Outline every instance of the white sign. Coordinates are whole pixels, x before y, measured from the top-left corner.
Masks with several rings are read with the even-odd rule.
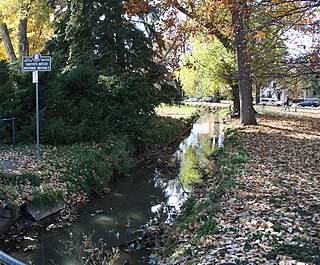
[[[38,83],[38,71],[33,71],[32,74],[32,82],[34,83]]]

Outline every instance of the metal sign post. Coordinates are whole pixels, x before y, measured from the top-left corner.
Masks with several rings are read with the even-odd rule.
[[[37,147],[36,155],[39,160],[40,156],[40,139],[39,118],[39,102],[38,81],[38,71],[51,71],[51,57],[47,56],[41,56],[40,52],[35,52],[31,57],[29,56],[24,56],[22,59],[22,71],[31,72],[32,72],[32,82],[36,84],[36,149]]]
[[[40,156],[40,140],[39,131],[40,133],[39,126],[39,101],[38,84],[38,80],[36,80],[36,111],[36,145],[37,151],[36,153],[38,160]]]

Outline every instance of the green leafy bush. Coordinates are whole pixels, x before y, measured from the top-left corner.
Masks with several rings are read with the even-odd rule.
[[[173,95],[173,88],[164,84],[158,87],[154,85],[155,80],[146,76],[135,74],[109,75],[100,75],[99,71],[87,65],[77,65],[61,73],[56,69],[49,73],[41,73],[41,85],[39,85],[40,125],[41,142],[49,144],[68,144],[92,140],[102,142],[111,134],[116,134],[123,138],[130,139],[139,150],[147,142],[152,141],[153,133],[149,134],[155,120],[155,107],[163,101],[169,101],[168,95]],[[35,138],[36,126],[34,85],[29,81],[30,77],[28,73],[17,72],[5,64],[0,64],[0,78],[1,71],[7,73],[10,79],[3,77],[5,83],[0,84],[0,117],[10,115],[16,118],[17,142],[33,142]],[[170,137],[174,132],[170,130],[174,127],[170,126],[163,132]],[[10,133],[6,128],[0,127],[4,130]],[[164,92],[169,94],[164,96]]]

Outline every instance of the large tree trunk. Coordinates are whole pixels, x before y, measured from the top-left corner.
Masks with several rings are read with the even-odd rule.
[[[234,29],[234,41],[236,50],[238,71],[239,92],[240,100],[240,123],[243,125],[256,125],[257,123],[253,107],[252,100],[252,87],[250,79],[250,66],[248,60],[247,50],[246,43],[246,35],[243,23],[244,18],[243,9],[244,1],[241,3],[237,3],[233,4],[232,9],[232,21]]]
[[[240,114],[240,103],[239,92],[239,88],[238,84],[235,84],[231,86],[233,98],[233,111],[232,115],[235,116],[239,116]]]
[[[6,24],[5,23],[1,23],[0,26],[1,32],[3,39],[5,47],[7,54],[8,57],[10,62],[13,63],[17,61],[17,58],[15,53],[13,47],[9,33],[9,31]]]
[[[21,59],[24,56],[28,56],[29,54],[29,44],[27,36],[27,18],[24,18],[20,20],[18,28],[19,30],[18,36],[19,38],[19,55]]]

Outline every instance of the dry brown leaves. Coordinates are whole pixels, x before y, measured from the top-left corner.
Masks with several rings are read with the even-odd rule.
[[[293,117],[284,117],[268,115],[258,116],[259,126],[250,126],[242,127],[236,124],[239,129],[239,134],[245,149],[250,157],[250,161],[245,165],[250,171],[238,177],[236,186],[221,202],[221,213],[216,217],[216,221],[219,225],[220,234],[206,237],[211,246],[198,264],[221,264],[228,262],[247,264],[314,264],[319,256],[320,211],[319,207],[320,191],[320,150],[320,119],[313,119]],[[309,260],[309,263],[297,262],[299,255],[304,256],[304,260]]]
[[[52,159],[51,153],[54,153],[55,149],[54,147],[47,147],[42,150],[41,159],[37,159],[35,153],[30,153],[29,147],[20,147],[15,150],[9,149],[0,150],[0,161],[10,161],[15,165],[15,169],[4,170],[7,172],[14,174],[20,174],[30,172],[39,176],[41,180],[41,185],[36,189],[41,190],[45,190],[49,185],[55,189],[59,189],[63,191],[65,203],[71,207],[88,200],[88,196],[84,193],[78,191],[70,192],[67,187],[66,183],[61,178],[67,169],[55,166],[58,163],[62,163],[68,158],[62,156],[59,161]],[[9,188],[4,185],[0,182],[2,191],[16,207],[20,207],[22,205],[32,201],[32,192],[35,188],[27,181],[25,181],[24,185],[9,186]],[[13,190],[12,194],[6,193],[9,189]],[[1,199],[0,204],[1,206]]]

